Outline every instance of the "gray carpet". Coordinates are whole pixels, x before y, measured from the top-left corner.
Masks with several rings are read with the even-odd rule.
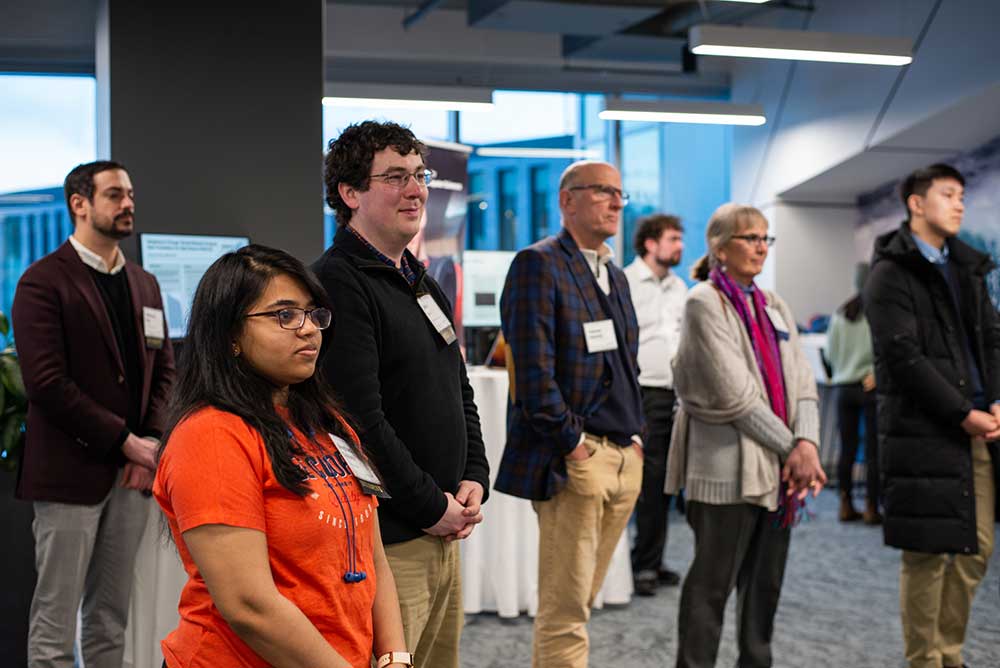
[[[842,524],[836,521],[837,492],[827,491],[809,504],[816,517],[795,528],[778,617],[774,646],[775,668],[896,668],[904,665],[898,607],[899,551],[884,547],[880,529],[857,524]],[[676,618],[680,588],[661,589],[654,598],[635,597],[630,605],[595,611],[589,626],[591,642],[591,667],[660,668],[674,665],[676,644]],[[468,668],[530,667],[532,620],[525,615],[511,621],[484,614],[468,616],[462,640],[462,666]],[[1000,668],[1000,551],[992,559],[988,574],[977,593],[967,636],[965,659],[970,668]],[[666,562],[683,575],[692,557],[692,534],[681,516],[672,511]],[[717,666],[729,667],[736,663],[734,596],[730,600]]]

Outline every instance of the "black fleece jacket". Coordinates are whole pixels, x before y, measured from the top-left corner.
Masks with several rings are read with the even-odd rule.
[[[349,231],[340,227],[330,248],[311,267],[330,295],[334,308],[331,342],[322,367],[326,377],[358,427],[362,443],[382,475],[393,498],[380,503],[379,514],[383,542],[391,545],[423,536],[423,529],[434,525],[445,512],[447,502],[443,492],[455,493],[461,480],[476,481],[484,487],[484,501],[489,488],[489,473],[477,409],[457,341],[447,345],[427,320],[416,299],[429,293],[452,321],[451,308],[437,283],[426,274],[420,262],[407,252],[409,263],[417,272],[417,280],[412,288],[399,272],[383,262]]]

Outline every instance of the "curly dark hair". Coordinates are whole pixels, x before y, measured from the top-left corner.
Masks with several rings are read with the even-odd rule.
[[[362,191],[367,191],[370,185],[369,178],[374,155],[390,146],[403,157],[417,152],[425,160],[429,149],[408,128],[392,122],[365,121],[347,127],[339,136],[329,142],[324,165],[324,175],[327,203],[335,212],[338,225],[346,225],[354,213],[341,198],[338,187],[341,182]]]
[[[651,239],[657,242],[667,228],[683,233],[684,229],[678,216],[663,214],[654,214],[640,219],[636,223],[636,230],[634,240],[634,249],[637,256],[642,257],[646,256],[645,240]]]
[[[99,173],[110,170],[117,169],[127,171],[121,163],[108,160],[102,160],[78,165],[71,170],[64,180],[64,193],[69,216],[74,225],[77,224],[70,204],[70,199],[73,194],[79,194],[92,203],[95,189],[94,176]]]

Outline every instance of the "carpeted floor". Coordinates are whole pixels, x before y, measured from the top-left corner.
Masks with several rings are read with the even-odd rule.
[[[795,529],[778,616],[774,646],[775,668],[897,668],[904,665],[898,607],[899,552],[882,545],[881,529],[857,524],[843,524],[836,521],[837,492],[828,490],[809,504],[816,517]],[[595,611],[589,626],[591,643],[590,667],[661,668],[674,666],[676,643],[676,621],[679,587],[660,589],[654,598],[634,597],[630,605]],[[511,621],[485,614],[468,616],[462,640],[462,666],[468,668],[530,667],[532,620],[525,615]],[[1000,668],[1000,551],[991,560],[989,572],[978,591],[967,636],[965,661],[970,668]],[[680,515],[672,511],[666,563],[683,574],[692,558],[692,533]],[[717,666],[728,668],[736,664],[734,596],[730,599]]]

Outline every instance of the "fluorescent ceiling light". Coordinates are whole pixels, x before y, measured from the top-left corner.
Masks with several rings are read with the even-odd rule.
[[[714,25],[694,26],[689,32],[690,52],[699,55],[705,55],[814,61],[897,66],[908,65],[912,60],[912,42],[907,39],[869,36],[865,35],[767,29]]]
[[[325,96],[322,101],[325,106],[368,107],[390,109],[409,109],[475,111],[489,111],[493,109],[492,90],[485,88],[469,88],[442,86],[383,85],[378,84],[328,82],[325,87]]]
[[[767,2],[770,0],[720,0],[718,1],[741,2],[747,3],[762,4]]]
[[[734,125],[761,125],[767,122],[761,105],[740,105],[716,102],[624,100],[611,98],[607,102],[606,109],[598,114],[600,119],[607,120],[642,121]]]
[[[475,148],[471,145],[448,141],[432,139],[420,139],[421,142],[432,148],[441,148],[448,149],[468,154],[472,153]]]
[[[601,157],[601,152],[597,150],[590,150],[559,148],[483,147],[476,149],[476,154],[483,157],[537,158],[597,159]]]

